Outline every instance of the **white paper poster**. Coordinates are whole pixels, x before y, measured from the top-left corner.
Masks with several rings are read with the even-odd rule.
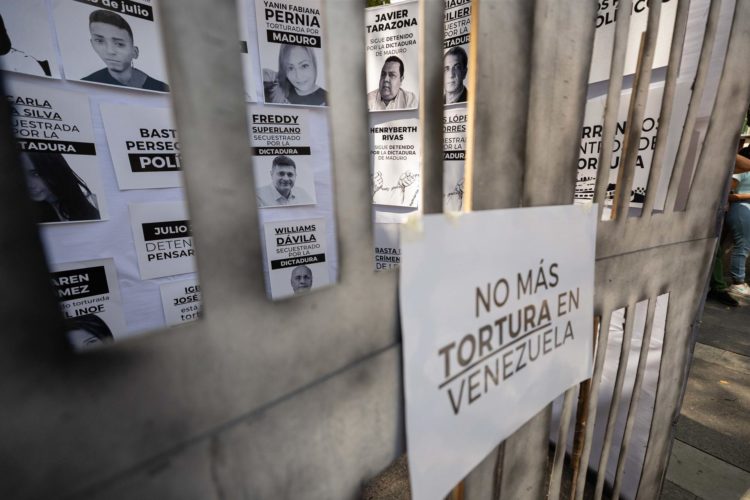
[[[160,203],[141,203],[129,205],[131,225],[141,278],[147,279],[195,272],[193,238],[185,204],[181,202],[164,202]]]
[[[326,65],[323,47],[325,40],[325,32],[320,0],[256,0],[256,17],[258,29],[258,40],[263,78],[265,102],[273,104],[291,104],[313,106],[327,106],[326,75]]]
[[[162,284],[160,288],[162,303],[166,324],[168,326],[172,326],[196,320],[202,316],[202,298],[200,288],[196,278],[183,280]]]
[[[43,0],[3,0],[0,4],[0,68],[8,71],[44,77],[60,78],[60,73],[56,58],[48,17],[47,3]]]
[[[60,223],[103,220],[107,218],[107,214],[95,145],[88,98],[80,93],[49,89],[43,86],[34,85],[6,78],[7,98],[11,106],[11,115],[14,134],[22,152],[21,159],[34,208],[37,221],[44,223]]]
[[[468,60],[471,24],[471,0],[445,0],[445,23],[443,64],[444,70],[444,103],[449,104],[466,102],[468,98],[468,83],[467,79],[468,71]]]
[[[464,170],[466,143],[466,130],[468,119],[467,111],[465,106],[445,108],[443,124],[444,152],[443,165],[444,169],[443,184],[443,211],[448,212],[460,212],[463,208],[464,186]]]
[[[368,109],[372,111],[385,111],[417,109],[419,100],[419,80],[417,43],[418,37],[418,5],[416,1],[394,5],[366,9],[365,15],[366,31],[366,73]]]
[[[250,112],[250,139],[252,150],[256,187],[256,198],[259,208],[316,204],[316,199],[313,168],[314,159],[311,155],[311,144],[306,110],[274,107],[260,107],[252,106]]]
[[[180,144],[170,110],[165,108],[154,108],[106,103],[102,103],[100,107],[108,144],[120,190],[155,188],[182,187]]]
[[[419,203],[419,157],[420,153],[418,129],[418,119],[414,118],[387,121],[387,115],[370,115],[370,151],[373,181],[373,203],[377,204],[408,207],[417,207]]]
[[[490,451],[564,391],[592,375],[593,299],[597,209],[590,206],[571,205],[472,212],[456,218],[430,214],[401,228],[400,302],[403,339],[404,384],[406,407],[407,444],[412,493],[414,500],[443,498],[457,482],[472,470]]]
[[[265,249],[271,289],[271,298],[276,299],[304,293],[314,289],[324,287],[330,283],[329,272],[329,265],[326,258],[326,242],[325,219],[318,218],[314,219],[272,222],[265,223]]]
[[[591,202],[595,191],[599,156],[601,152],[604,113],[607,95],[588,100],[582,130],[577,179],[575,191],[575,202],[580,203]],[[648,179],[659,126],[659,120],[664,86],[660,83],[651,86],[647,99],[636,161],[634,178],[630,198],[632,207],[642,207],[648,185]],[[624,143],[624,133],[632,90],[622,91],[618,113],[618,121],[614,141],[606,193],[607,203],[611,204],[614,195],[619,167]],[[690,95],[689,83],[679,83],[676,88],[672,126],[667,141],[664,168],[671,170],[682,129],[681,125]]]
[[[122,304],[115,265],[112,258],[51,265],[51,279],[65,319],[68,340],[75,349],[84,349],[105,342],[111,341],[126,333],[126,327],[122,309]]]
[[[144,0],[55,0],[54,15],[59,44],[63,59],[66,79],[153,91],[169,92],[163,48],[159,29],[157,1]]]
[[[614,43],[617,0],[600,0],[596,23],[596,30],[589,79],[589,84],[609,79],[613,47]],[[647,0],[633,0],[633,4],[628,36],[628,44],[626,52],[623,75],[635,74],[638,55],[642,33],[646,30],[648,14]],[[660,16],[658,37],[653,60],[653,68],[663,67],[667,65],[669,56],[673,28],[676,14],[677,0],[663,0]]]
[[[399,239],[400,224],[396,223],[374,223],[374,230],[375,262],[375,270],[380,271],[398,268],[400,264],[401,254]]]

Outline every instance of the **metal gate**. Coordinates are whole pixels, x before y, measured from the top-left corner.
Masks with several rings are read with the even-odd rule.
[[[336,286],[293,300],[269,303],[263,290],[261,245],[246,140],[246,121],[237,44],[234,1],[162,0],[163,26],[192,218],[206,314],[203,321],[75,357],[66,353],[57,306],[48,283],[42,251],[28,212],[21,169],[0,169],[1,301],[6,326],[0,340],[1,461],[0,496],[9,498],[354,498],[362,485],[404,451],[396,273],[373,274],[366,104],[362,1],[330,0],[326,9],[330,68],[330,112],[341,279]],[[611,310],[649,300],[645,338],[650,334],[656,295],[670,293],[657,397],[638,498],[655,498],[661,488],[692,349],[692,335],[715,242],[715,222],[734,156],[735,139],[750,98],[750,79],[745,68],[750,40],[750,2],[738,1],[719,90],[684,212],[673,209],[706,79],[720,2],[712,2],[702,56],[664,213],[653,213],[655,189],[648,189],[642,216],[627,217],[640,128],[628,128],[611,220],[598,224],[595,314],[602,319],[598,344],[606,346]],[[572,203],[597,1],[474,0],[469,113],[470,119],[467,195],[474,210]],[[557,451],[550,478],[547,472],[550,408],[533,418],[486,459],[464,482],[467,498],[538,498],[559,496],[564,453]],[[421,1],[421,73],[424,211],[440,212],[442,131],[442,2]],[[680,0],[649,186],[658,181],[690,1]],[[642,122],[661,3],[651,2],[648,30],[645,35],[627,123]],[[602,151],[611,151],[625,50],[628,15],[618,15]],[[633,325],[628,313],[605,445],[626,449],[637,397],[632,398],[623,444],[611,442]],[[604,354],[598,348],[588,404],[576,420],[593,422]],[[575,497],[583,496],[592,437],[591,424],[585,430]],[[573,389],[566,394],[558,450],[563,450],[574,403]],[[2,121],[2,156],[14,158],[7,119]],[[595,200],[603,202],[606,176],[600,176]],[[641,355],[634,392],[637,396],[643,370]],[[601,497],[605,482],[601,473],[594,492]],[[619,9],[630,13],[630,1],[622,0]],[[610,164],[605,153],[598,164]]]

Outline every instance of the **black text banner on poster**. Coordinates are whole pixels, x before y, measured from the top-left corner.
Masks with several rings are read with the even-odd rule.
[[[102,265],[96,267],[84,268],[55,272],[51,273],[51,278],[56,291],[57,295],[60,300],[67,300],[87,297],[109,293],[105,269]]]
[[[131,171],[135,173],[142,172],[152,172],[175,171],[181,170],[180,154],[129,154],[128,157]]]
[[[69,141],[41,140],[35,139],[18,139],[17,141],[19,146],[22,151],[56,153],[83,155],[96,155],[95,144]]]
[[[271,261],[271,269],[281,269],[306,264],[323,263],[326,261],[325,254],[315,254],[302,257],[291,258]]]
[[[177,221],[169,221],[153,223],[146,223],[142,224],[142,228],[145,241],[152,241],[177,238],[180,237],[191,237],[192,234],[189,220],[179,220]]]
[[[133,2],[129,0],[74,0],[74,1],[94,6],[103,9],[109,10],[120,14],[137,17],[149,21],[153,21],[153,10],[151,6],[140,3]]]
[[[290,155],[311,155],[311,148],[305,146],[303,147],[288,147],[284,148],[266,147],[252,147],[252,153],[255,156],[267,156]]]
[[[302,35],[289,33],[286,32],[267,30],[267,41],[273,43],[280,43],[318,48],[321,48],[321,38],[317,36]]]

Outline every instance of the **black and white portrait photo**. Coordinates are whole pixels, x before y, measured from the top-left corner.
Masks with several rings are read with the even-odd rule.
[[[303,294],[331,283],[329,263],[327,257],[327,236],[325,219],[315,218],[264,223],[265,253],[270,286],[269,294],[271,298],[278,299]]]
[[[20,159],[37,223],[65,223],[103,220],[107,218],[101,175],[95,143],[88,98],[83,94],[44,87],[8,78],[7,83],[7,97],[11,107],[12,122],[17,142],[21,150]]]
[[[272,158],[266,175],[269,182],[258,187],[256,191],[256,199],[259,207],[276,207],[292,205],[309,205],[315,203],[315,198],[309,192],[312,178],[308,167],[304,167],[304,175],[299,175],[303,168],[298,168],[297,161],[288,156],[282,155]],[[267,164],[267,158],[257,157],[255,163]],[[263,174],[259,173],[255,179],[261,179]]]
[[[367,93],[368,109],[372,111],[401,110],[416,108],[418,103],[415,93],[405,89],[402,85],[404,81],[404,63],[400,58],[394,55],[387,58],[384,62],[381,70],[377,89],[371,91]]]
[[[271,2],[256,2],[256,16],[260,57],[264,90],[264,101],[269,104],[290,104],[308,106],[327,106],[328,98],[325,81],[326,75],[323,20],[320,0],[282,0]]]
[[[120,8],[109,7],[99,2],[81,2],[73,0],[58,0],[54,13],[60,48],[62,53],[67,78],[87,82],[160,92],[169,92],[162,46],[156,14],[158,10],[154,4],[133,1],[110,3]]]
[[[444,83],[444,104],[462,103],[468,101],[468,91],[466,87],[466,81],[468,70],[468,55],[462,47],[458,46],[449,49],[443,54]]]
[[[13,72],[43,77],[60,78],[60,72],[56,60],[49,20],[47,5],[44,0],[3,0],[0,4],[0,69]]]
[[[417,3],[412,1],[404,3],[366,9],[365,15],[366,31],[366,67],[367,99],[369,111],[392,111],[416,109],[419,103],[419,75],[417,41],[418,37],[417,14]]]

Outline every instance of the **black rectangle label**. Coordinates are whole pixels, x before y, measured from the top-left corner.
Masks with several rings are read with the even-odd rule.
[[[103,9],[109,10],[124,15],[131,16],[150,21],[154,21],[153,14],[153,10],[151,6],[146,5],[134,2],[130,0],[75,0],[75,1]]]
[[[458,160],[462,161],[465,160],[465,151],[463,150],[453,150],[451,151],[444,151],[444,154],[443,159],[449,161],[454,160]]]
[[[319,48],[321,48],[321,37],[317,36],[285,32],[281,31],[267,30],[267,41],[273,43],[278,43]]]
[[[97,267],[84,268],[61,271],[51,273],[51,277],[59,300],[64,301],[105,294],[109,293],[106,272],[104,266],[95,266]]]
[[[128,154],[130,166],[132,172],[158,172],[181,171],[180,155],[176,154],[163,153],[165,154]]]
[[[66,141],[49,140],[29,139],[21,139],[17,138],[17,143],[22,151],[45,153],[56,153],[82,155],[96,155],[95,143],[90,143]]]
[[[468,44],[470,40],[469,38],[470,34],[466,34],[460,36],[447,39],[444,40],[444,49],[448,49],[457,46],[461,45]]]
[[[142,228],[145,241],[150,241],[181,238],[192,236],[191,228],[189,220],[180,220],[178,221],[168,221],[149,223],[143,223]]]
[[[255,156],[274,156],[285,155],[289,156],[302,155],[311,155],[311,148],[306,146],[300,147],[252,147],[252,154]]]
[[[273,270],[299,266],[300,265],[320,263],[325,262],[325,253],[310,255],[296,257],[292,257],[284,259],[274,260],[271,261],[271,269]]]

